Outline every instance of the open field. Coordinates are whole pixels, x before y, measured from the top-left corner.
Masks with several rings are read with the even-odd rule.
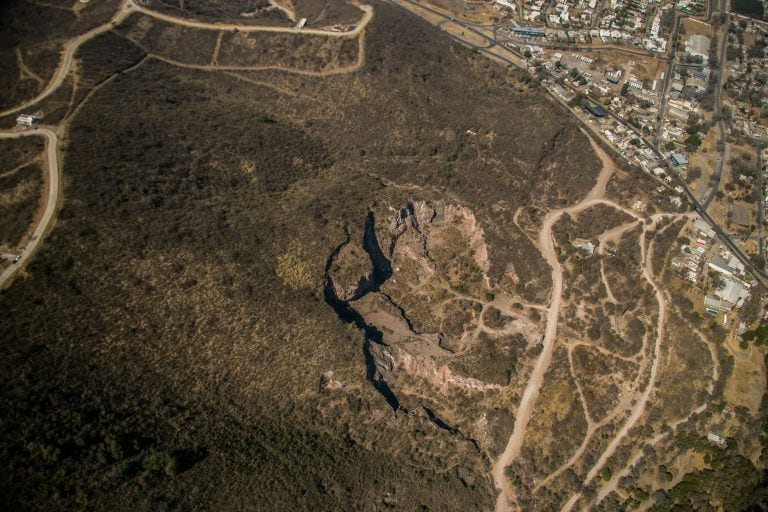
[[[707,23],[691,18],[684,18],[681,23],[681,32],[688,36],[694,35],[696,34],[708,37],[712,37],[712,27]]]
[[[725,386],[724,397],[731,405],[746,407],[753,414],[757,414],[760,409],[766,381],[764,355],[752,345],[746,350],[738,346],[737,342],[732,337],[726,344],[727,349],[733,354],[734,360],[732,373]]]

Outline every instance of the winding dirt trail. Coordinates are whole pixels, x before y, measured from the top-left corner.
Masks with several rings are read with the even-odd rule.
[[[597,462],[588,473],[585,483],[589,483],[603,466],[645,410],[645,405],[653,389],[660,358],[661,343],[664,336],[664,323],[666,316],[666,302],[660,287],[656,283],[651,273],[647,255],[644,249],[646,229],[641,236],[640,242],[643,255],[643,275],[654,290],[659,308],[658,314],[656,342],[654,346],[654,352],[648,384],[638,400],[625,424],[606,449]]]
[[[604,417],[598,421],[594,421],[587,415],[587,430],[581,444],[568,460],[535,485],[533,492],[537,492],[569,468],[573,466],[586,450],[596,431],[611,421],[620,413],[630,409],[632,393],[624,393],[621,401]],[[569,358],[573,348],[580,345],[595,349],[605,355],[622,359],[638,365],[637,357],[645,351],[647,342],[647,333],[643,340],[643,345],[638,354],[630,357],[620,356],[601,347],[585,343],[575,342],[568,343]],[[604,238],[618,236],[634,227],[639,222],[635,220],[630,223],[626,223],[605,232],[598,236],[600,243],[599,254],[603,254],[605,250]],[[644,369],[644,365],[640,363],[637,378],[632,385],[638,385]],[[580,388],[579,380],[571,363],[571,376]],[[601,264],[601,271],[606,289],[610,292]]]
[[[367,25],[373,17],[373,9],[370,5],[360,4],[356,6],[365,14],[352,30],[344,32],[307,28],[297,29],[290,27],[279,27],[225,23],[214,23],[177,17],[161,13],[134,3],[133,0],[127,0],[127,4],[136,11],[151,17],[171,23],[200,29],[213,30],[236,30],[240,32],[272,32],[298,34],[309,34],[334,37],[347,37],[359,34]]]
[[[563,287],[563,274],[554,246],[552,228],[564,213],[575,213],[607,200],[603,199],[608,182],[614,171],[614,164],[606,154],[589,138],[590,143],[602,161],[602,168],[595,184],[583,201],[571,207],[551,211],[546,216],[539,234],[539,245],[543,255],[550,267],[553,285],[544,338],[542,342],[542,349],[527,384],[516,413],[513,431],[504,451],[494,463],[492,473],[496,486],[499,491],[495,508],[495,512],[505,512],[511,508],[512,492],[504,470],[518,457],[538,394],[543,382],[544,376],[551,362],[555,344]]]
[[[598,504],[610,494],[617,489],[618,484],[622,477],[629,475],[636,465],[646,454],[640,448],[621,470],[615,473],[610,480],[597,490],[596,494],[592,502],[583,509],[587,510]],[[678,426],[683,423],[688,421],[689,418],[704,411],[709,404],[705,403],[693,410],[685,417],[678,420],[670,425],[672,432],[675,432]],[[669,436],[668,432],[662,432],[644,443],[644,446],[654,446],[664,439]],[[566,505],[572,507],[580,496],[575,494]]]
[[[7,139],[34,136],[46,138],[46,162],[48,170],[48,181],[46,203],[42,217],[34,230],[24,251],[19,255],[20,259],[14,264],[4,270],[0,275],[0,289],[4,288],[10,281],[16,272],[20,270],[33,254],[47,233],[52,222],[58,201],[60,188],[60,171],[58,157],[58,139],[56,133],[46,128],[38,128],[34,130],[19,132],[0,132],[0,138]]]
[[[136,4],[133,0],[124,0],[119,9],[109,21],[83,34],[72,39],[65,44],[59,65],[45,88],[36,96],[4,111],[0,112],[0,116],[17,113],[41,101],[49,96],[62,85],[70,71],[75,53],[84,43],[122,23],[131,13],[138,12],[171,23],[195,28],[213,30],[236,30],[242,32],[278,32],[294,34],[311,34],[332,37],[351,37],[362,33],[373,17],[374,11],[371,6],[363,4],[357,6],[364,13],[363,17],[353,30],[342,32],[306,28],[299,30],[293,28],[223,23],[209,23],[193,20],[183,19],[163,14]],[[321,72],[315,75],[311,73],[305,73],[314,76],[320,76],[352,71],[358,69],[364,61],[364,38],[360,38],[359,55],[357,63],[352,67],[343,71],[337,71]],[[291,72],[297,72],[296,70],[282,69]],[[222,70],[233,71],[237,68],[227,69]]]
[[[653,251],[653,241],[648,251],[645,250],[645,236],[647,231],[654,229],[659,221],[665,218],[691,218],[689,213],[682,214],[656,214],[650,217],[652,221],[652,225],[646,225],[640,239],[642,258],[642,267],[644,277],[654,289],[659,307],[659,315],[657,323],[657,334],[651,371],[647,386],[637,401],[624,425],[601,455],[597,462],[589,471],[583,485],[589,484],[610,458],[643,413],[648,399],[654,387],[660,358],[661,343],[663,336],[663,328],[666,315],[666,308],[665,293],[655,281],[649,261]],[[600,489],[593,504],[599,503],[602,499],[615,489],[621,476],[628,474],[632,467],[639,461],[643,454],[642,449],[627,464],[624,468]],[[719,379],[719,364],[713,346],[697,331],[698,336],[708,345],[713,359],[712,390],[715,381]],[[563,506],[562,511],[570,511],[583,494],[577,492]],[[707,404],[703,404],[672,425],[675,427],[695,414],[702,412]],[[659,434],[646,444],[654,445],[667,434]]]
[[[358,37],[358,54],[355,62],[350,65],[337,68],[318,71],[306,70],[295,68],[290,68],[277,65],[259,66],[244,66],[222,65],[218,64],[218,46],[215,50],[213,58],[216,62],[211,64],[191,64],[178,61],[152,52],[138,44],[148,56],[171,65],[183,68],[212,72],[237,72],[260,71],[275,71],[314,77],[326,77],[343,74],[353,73],[361,69],[365,63],[365,39],[364,34]]]
[[[611,303],[616,304],[617,300],[613,294],[605,273],[605,269],[602,260],[600,263],[600,269],[601,279],[605,289],[607,298]]]
[[[39,85],[44,86],[45,82],[42,78],[29,68],[24,61],[23,56],[19,48],[17,46],[14,50],[16,57],[16,62],[20,72],[20,79],[28,78],[38,82]]]
[[[33,98],[7,110],[0,112],[0,116],[16,113],[37,103],[50,95],[61,86],[69,72],[75,52],[86,42],[102,33],[108,31],[115,25],[120,23],[132,12],[130,8],[133,4],[127,0],[122,5],[110,21],[91,30],[71,40],[64,45],[64,51],[60,63],[53,76],[46,86],[43,91]]]
[[[12,115],[38,103],[48,97],[62,85],[72,69],[75,53],[84,43],[122,23],[131,13],[138,12],[166,21],[196,28],[220,30],[236,30],[246,32],[282,32],[296,34],[312,34],[331,37],[352,37],[361,34],[373,17],[374,12],[371,6],[363,4],[357,5],[365,15],[352,31],[338,32],[314,29],[300,29],[232,24],[214,24],[176,18],[146,9],[138,5],[132,0],[123,0],[119,8],[109,21],[86,32],[70,40],[64,45],[60,63],[44,89],[36,96],[4,111],[0,112],[0,116]],[[60,169],[58,155],[58,135],[49,128],[38,127],[34,130],[21,132],[13,131],[0,132],[0,138],[15,138],[27,136],[42,136],[46,138],[46,161],[48,168],[48,193],[45,207],[39,223],[35,228],[28,244],[17,262],[0,273],[0,288],[5,287],[33,254],[48,231],[53,221],[60,194]],[[347,68],[314,73],[275,67],[265,67],[260,69],[275,69],[314,76],[323,76],[350,72],[361,68],[365,61],[365,37],[360,35],[358,59],[353,65]],[[208,71],[220,71],[248,82],[258,83],[230,73],[239,69],[212,66],[202,67]],[[114,75],[90,92],[82,102],[73,110],[75,115],[91,95],[114,78]],[[59,128],[65,130],[72,116],[68,115]],[[138,67],[146,61],[146,57],[130,69]],[[216,63],[218,51],[212,57],[212,62]],[[275,2],[274,7],[289,11]],[[24,64],[19,52],[16,57]],[[39,79],[36,75],[27,70],[28,74]],[[181,64],[168,61],[173,64]]]
[[[596,494],[590,505],[594,507],[618,487],[618,483],[622,477],[628,475],[642,458],[645,454],[641,448],[634,455],[626,464],[622,469],[617,472],[611,479],[598,489]],[[702,342],[708,346],[713,363],[711,381],[709,389],[710,394],[713,392],[715,383],[720,379],[720,362],[714,344],[710,341],[697,329],[689,324],[688,326],[692,329]],[[689,412],[687,415],[675,421],[669,425],[674,433],[680,424],[687,422],[692,416],[703,413],[706,409],[708,405],[708,401],[705,402]],[[645,446],[654,446],[669,435],[664,431],[642,444]],[[571,508],[578,498],[578,494],[569,501]],[[648,252],[652,253],[653,247],[653,241]]]
[[[277,0],[268,0],[271,7],[277,10],[281,11],[292,21],[296,22],[296,15],[295,10],[292,10],[276,1]]]
[[[653,288],[655,293],[659,309],[658,313],[656,339],[654,346],[653,359],[647,384],[631,411],[628,418],[589,471],[584,481],[585,486],[591,482],[624,440],[629,432],[644,412],[646,404],[654,388],[660,359],[661,345],[664,335],[664,326],[666,315],[666,304],[662,290],[655,281],[649,266],[648,255],[645,250],[645,235],[648,230],[655,227],[657,221],[653,221],[651,225],[646,225],[640,238],[642,270],[644,277]],[[562,508],[563,511],[570,511],[582,495],[579,491],[571,497]]]

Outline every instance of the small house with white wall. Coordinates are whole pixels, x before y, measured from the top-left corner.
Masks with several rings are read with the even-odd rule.
[[[39,118],[35,116],[26,114],[22,114],[17,117],[17,125],[25,127],[30,127],[39,124]]]

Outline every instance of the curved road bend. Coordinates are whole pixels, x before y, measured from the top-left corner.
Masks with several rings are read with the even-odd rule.
[[[13,114],[31,106],[46,98],[61,86],[70,70],[75,53],[82,44],[117,25],[133,12],[139,12],[174,23],[200,28],[209,28],[217,30],[264,31],[269,32],[306,33],[337,37],[358,35],[373,18],[373,10],[371,6],[362,4],[358,6],[365,14],[354,30],[347,32],[334,32],[311,29],[297,30],[290,28],[268,27],[230,24],[218,25],[179,19],[153,12],[137,6],[132,0],[125,0],[110,21],[74,38],[66,43],[60,63],[53,76],[43,91],[33,98],[7,110],[0,112],[0,116]],[[0,289],[6,287],[12,278],[34,253],[46,234],[54,217],[56,207],[60,193],[60,169],[58,155],[58,138],[56,133],[47,128],[39,127],[33,130],[21,132],[0,131],[0,138],[9,139],[27,136],[42,136],[46,138],[46,145],[49,179],[48,194],[43,214],[19,260],[0,274]]]
[[[354,29],[346,32],[333,32],[328,30],[324,30],[308,28],[296,29],[292,27],[277,27],[253,25],[247,25],[227,23],[213,23],[190,19],[181,18],[161,13],[136,4],[133,0],[127,0],[127,5],[136,11],[151,17],[171,23],[195,28],[220,31],[223,30],[236,30],[240,32],[270,32],[300,34],[309,34],[336,37],[347,37],[359,34],[367,25],[373,17],[373,9],[370,5],[362,4],[356,6],[364,12],[363,18],[356,25]]]
[[[59,196],[60,186],[60,172],[58,156],[58,138],[54,132],[46,128],[38,128],[33,130],[21,132],[0,132],[0,139],[10,139],[28,136],[41,136],[46,138],[46,152],[48,172],[48,192],[43,215],[35,228],[25,249],[21,254],[18,262],[10,266],[0,273],[0,289],[5,288],[10,282],[13,276],[25,265],[47,233],[54,217]]]
[[[129,1],[122,4],[120,9],[110,21],[91,30],[71,40],[64,45],[64,52],[59,65],[50,81],[46,86],[44,90],[35,97],[21,104],[4,111],[0,112],[0,117],[18,112],[33,105],[46,98],[62,85],[70,69],[74,55],[81,45],[100,34],[109,30],[115,25],[121,23],[131,11],[130,6],[132,5]]]
[[[0,112],[0,116],[10,115],[32,106],[49,96],[62,85],[70,69],[75,53],[84,43],[119,24],[131,13],[137,12],[172,23],[198,28],[216,30],[237,30],[241,32],[280,32],[298,34],[312,34],[335,37],[347,37],[359,34],[371,20],[373,16],[373,10],[371,6],[362,4],[358,6],[365,14],[354,30],[346,32],[336,32],[314,29],[306,29],[297,30],[293,28],[247,25],[206,23],[193,20],[187,20],[167,15],[144,8],[135,4],[133,0],[125,0],[111,20],[71,40],[65,44],[62,59],[52,78],[43,91],[33,98],[7,110]]]
[[[550,267],[553,283],[551,299],[541,353],[537,359],[517,409],[513,431],[504,451],[494,464],[492,473],[496,486],[500,490],[495,507],[495,512],[505,512],[509,509],[511,492],[509,483],[504,470],[518,457],[528,424],[546,372],[550,364],[555,345],[563,286],[562,270],[555,249],[551,231],[553,226],[564,213],[576,212],[603,202],[611,203],[602,199],[608,181],[614,170],[613,163],[590,137],[590,142],[600,158],[603,166],[595,185],[583,200],[573,206],[552,211],[547,214],[539,234],[539,242],[542,253]]]

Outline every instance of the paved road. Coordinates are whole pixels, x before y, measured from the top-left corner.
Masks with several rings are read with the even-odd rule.
[[[661,54],[652,51],[611,45],[597,46],[585,46],[577,44],[559,43],[549,43],[542,40],[531,40],[509,36],[498,41],[499,43],[506,42],[510,42],[520,45],[530,45],[553,50],[570,51],[599,52],[608,52],[628,54],[643,57],[660,58]]]
[[[9,139],[32,136],[42,137],[46,138],[46,155],[48,175],[48,193],[43,214],[23,252],[21,253],[19,261],[6,269],[0,274],[0,289],[5,288],[17,271],[23,267],[34,253],[48,231],[55,213],[60,191],[60,172],[58,156],[58,138],[54,132],[46,128],[39,128],[22,132],[0,132],[0,138]]]
[[[722,176],[722,173],[727,154],[726,149],[726,143],[725,122],[721,117],[721,101],[722,87],[724,76],[729,23],[729,18],[728,17],[721,27],[722,35],[719,52],[719,65],[720,71],[714,92],[715,110],[714,115],[719,118],[718,123],[719,137],[718,135],[717,148],[719,155],[718,164],[711,180],[712,188],[707,194],[706,198],[703,202],[703,207],[707,209],[715,197],[719,188]]]
[[[661,139],[661,134],[666,107],[666,98],[668,94],[671,82],[671,78],[674,72],[675,60],[677,46],[676,41],[682,18],[680,15],[675,18],[675,24],[668,43],[670,47],[668,58],[668,63],[667,68],[662,86],[662,92],[659,104],[659,108],[657,116],[657,123],[655,131],[654,147],[658,152]]]
[[[762,166],[762,154],[763,144],[758,141],[755,145],[756,159],[756,192],[757,212],[756,216],[757,228],[757,232],[758,252],[761,257],[765,258],[764,227],[764,180]]]

